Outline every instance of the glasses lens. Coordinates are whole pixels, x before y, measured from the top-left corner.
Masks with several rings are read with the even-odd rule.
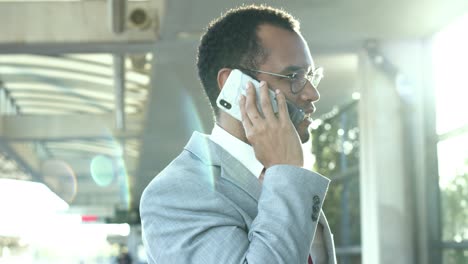
[[[306,76],[306,72],[304,71],[299,71],[294,74],[294,79],[291,80],[291,89],[293,93],[298,93],[302,90],[305,85],[307,81]]]
[[[299,79],[295,79],[291,84],[292,92],[294,93],[298,93],[305,87],[307,80],[306,78],[297,78]]]
[[[317,68],[313,73],[309,74],[305,72],[297,72],[294,79],[291,83],[291,89],[293,93],[299,93],[305,86],[308,80],[310,82],[314,88],[317,88],[320,82],[323,77],[323,68]]]
[[[323,77],[323,68],[319,67],[314,72],[311,81],[312,85],[316,88],[317,88],[320,82]]]
[[[317,74],[315,75],[313,75],[311,80],[311,84],[316,88],[317,88],[322,78],[322,76]]]

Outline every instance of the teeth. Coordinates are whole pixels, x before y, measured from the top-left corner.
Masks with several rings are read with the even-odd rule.
[[[306,119],[310,122],[314,121],[313,120],[312,117],[312,113],[307,113],[309,114],[305,114],[304,119]]]

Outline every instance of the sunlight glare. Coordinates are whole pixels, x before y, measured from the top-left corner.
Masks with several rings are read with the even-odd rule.
[[[441,134],[459,127],[468,123],[468,108],[466,105],[466,98],[468,98],[468,83],[466,79],[467,70],[466,69],[466,64],[468,60],[468,35],[466,30],[468,27],[468,14],[462,17],[434,36],[433,42],[433,66],[436,103],[437,127],[437,133]]]

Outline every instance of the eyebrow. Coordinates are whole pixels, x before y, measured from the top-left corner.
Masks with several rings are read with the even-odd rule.
[[[289,66],[288,66],[281,71],[282,74],[294,72],[296,72],[300,70],[304,70],[304,68],[307,72],[311,71],[312,67],[312,65],[303,66],[291,65]]]

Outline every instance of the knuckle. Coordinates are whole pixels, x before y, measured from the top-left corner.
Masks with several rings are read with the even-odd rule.
[[[267,126],[263,123],[259,124],[256,125],[256,130],[258,134],[264,134],[267,130],[268,132]]]
[[[271,109],[271,103],[270,105],[268,101],[262,101],[261,104],[262,109],[268,109],[269,106]]]
[[[245,106],[246,109],[249,110],[252,108],[252,103],[251,102],[247,102]]]

